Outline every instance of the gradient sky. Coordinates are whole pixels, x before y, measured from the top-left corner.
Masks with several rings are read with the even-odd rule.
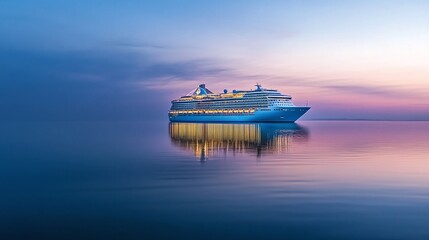
[[[293,96],[296,104],[310,104],[313,108],[305,117],[309,119],[334,118],[413,120],[429,120],[429,1],[148,1],[0,1],[0,120],[22,121],[31,120],[121,120],[166,119],[171,100],[187,93],[201,83],[206,83],[208,88],[216,92],[225,89],[251,89],[257,81],[267,88],[275,88]]]

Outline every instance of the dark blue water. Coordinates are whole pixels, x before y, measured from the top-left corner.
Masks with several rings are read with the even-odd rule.
[[[164,122],[67,122],[0,123],[0,239],[429,239],[429,122],[338,122],[304,121],[297,124],[171,124]]]

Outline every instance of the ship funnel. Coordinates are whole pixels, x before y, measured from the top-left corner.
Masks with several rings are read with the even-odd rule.
[[[209,90],[205,87],[205,84],[200,84],[198,88],[196,88],[192,94],[193,95],[202,95],[213,94],[213,92]]]

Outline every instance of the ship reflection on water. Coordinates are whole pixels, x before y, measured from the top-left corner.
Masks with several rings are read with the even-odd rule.
[[[270,153],[287,151],[295,143],[306,142],[309,137],[309,131],[305,128],[295,123],[286,123],[282,124],[274,123],[256,123],[234,124],[196,123],[176,123],[169,124],[169,132],[171,140],[174,145],[190,151],[199,159],[204,162],[214,154],[222,153],[226,155],[230,153],[255,153],[257,157],[261,157],[263,154]]]

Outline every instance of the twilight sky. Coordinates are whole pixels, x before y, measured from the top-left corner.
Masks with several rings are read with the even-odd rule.
[[[250,1],[178,1],[57,1],[14,1],[0,0],[0,120],[22,121],[31,120],[119,120],[166,119],[171,100],[189,92],[200,83],[206,83],[208,88],[216,92],[226,89],[251,89],[257,81],[267,88],[275,88],[293,96],[296,104],[310,104],[312,108],[305,119],[340,118],[409,120],[429,120],[429,1]]]

